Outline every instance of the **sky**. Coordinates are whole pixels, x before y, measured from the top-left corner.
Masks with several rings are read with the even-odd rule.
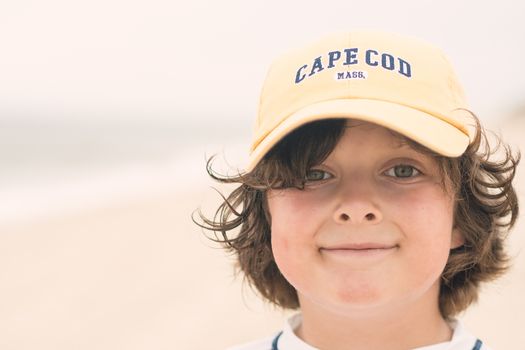
[[[524,3],[517,1],[431,1],[427,0],[399,1],[270,1],[196,0],[192,1],[130,0],[103,0],[81,1],[62,0],[32,1],[27,0],[0,1],[0,121],[12,119],[45,120],[114,120],[167,121],[210,123],[254,120],[261,87],[270,62],[286,50],[312,41],[330,32],[362,29],[385,30],[418,37],[442,48],[452,61],[463,84],[471,107],[483,119],[496,118],[525,104],[525,38]]]

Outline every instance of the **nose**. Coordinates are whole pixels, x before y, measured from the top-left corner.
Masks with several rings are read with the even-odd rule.
[[[352,223],[359,224],[367,222],[372,224],[380,221],[380,217],[379,213],[377,213],[370,211],[363,215],[363,214],[356,211],[352,211],[352,216],[346,212],[339,211],[335,215],[335,221],[340,224],[352,222]]]
[[[375,202],[371,193],[367,193],[360,191],[360,193],[355,193],[358,191],[348,191],[345,193],[340,193],[338,204],[333,215],[334,221],[339,224],[376,224],[382,221],[383,217],[382,213]]]

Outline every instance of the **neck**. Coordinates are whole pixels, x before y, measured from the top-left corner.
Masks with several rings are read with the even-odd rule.
[[[352,310],[344,312],[330,310],[309,302],[306,298],[300,296],[303,321],[296,331],[297,336],[309,344],[320,349],[342,350],[351,348],[355,350],[388,349],[392,350],[411,349],[433,344],[449,341],[452,336],[452,330],[440,314],[437,301],[438,288],[435,293],[435,298],[424,297],[405,305],[384,307],[373,310]]]

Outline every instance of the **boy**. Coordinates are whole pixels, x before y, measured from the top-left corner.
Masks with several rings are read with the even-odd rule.
[[[448,61],[439,49],[419,41],[387,33],[355,32],[333,35],[282,56],[271,66],[262,91],[255,133],[248,165],[237,177],[220,177],[213,172],[208,160],[208,173],[216,180],[227,183],[240,183],[219,208],[214,219],[202,218],[204,227],[220,234],[215,239],[237,254],[238,266],[263,297],[278,306],[301,311],[286,322],[284,329],[271,337],[235,348],[247,350],[352,349],[485,350],[490,348],[463,328],[455,316],[477,300],[479,284],[501,275],[508,267],[508,258],[503,248],[504,235],[514,225],[518,212],[518,204],[512,181],[521,154],[513,156],[506,145],[504,160],[489,161],[490,149],[480,147],[486,136],[475,115],[467,110],[462,90]]]

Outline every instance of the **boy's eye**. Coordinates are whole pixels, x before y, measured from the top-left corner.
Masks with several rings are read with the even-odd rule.
[[[421,174],[417,169],[410,165],[403,164],[399,164],[389,169],[386,173],[387,175],[392,176],[399,178],[409,178],[414,177]],[[417,174],[413,175],[415,171]]]
[[[406,179],[416,177],[422,173],[413,166],[405,164],[399,164],[392,167],[384,173],[389,176],[397,178]],[[332,177],[330,173],[326,171],[318,169],[312,169],[307,171],[305,178],[305,181],[310,182],[321,181],[326,180]]]
[[[305,178],[306,181],[318,181],[325,180],[331,177],[331,176],[332,175],[325,171],[317,169],[310,169],[312,170],[308,170],[306,175]]]

